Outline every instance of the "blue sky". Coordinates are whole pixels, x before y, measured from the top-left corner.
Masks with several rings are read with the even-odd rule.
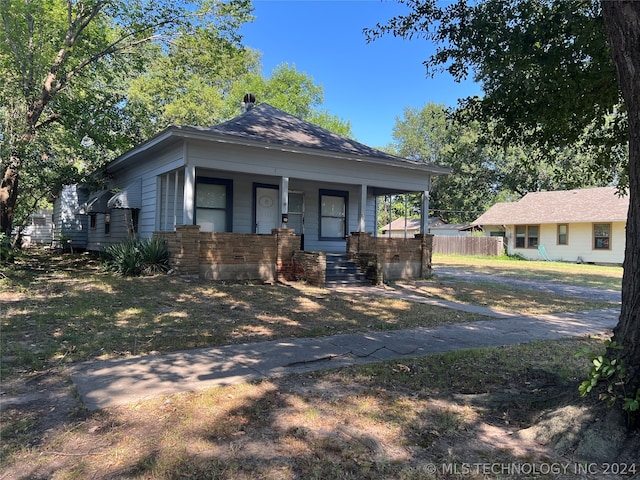
[[[287,63],[314,79],[314,83],[322,85],[325,96],[324,106],[330,113],[350,122],[355,139],[376,148],[391,143],[393,127],[397,118],[402,118],[404,107],[420,108],[429,101],[455,106],[458,98],[480,93],[480,87],[469,81],[459,85],[446,72],[434,78],[427,78],[423,62],[433,50],[433,46],[423,39],[405,40],[388,36],[367,45],[363,32],[364,27],[372,27],[406,11],[404,6],[389,0],[254,0],[254,22],[243,27],[244,44],[262,52],[263,72],[267,77],[278,64]]]

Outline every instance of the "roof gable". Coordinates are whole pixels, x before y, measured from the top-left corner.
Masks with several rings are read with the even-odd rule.
[[[530,192],[517,202],[495,204],[486,212],[473,222],[473,225],[501,225],[598,222],[626,221],[629,202],[628,196],[618,196],[616,187],[601,187],[597,188],[542,192]]]

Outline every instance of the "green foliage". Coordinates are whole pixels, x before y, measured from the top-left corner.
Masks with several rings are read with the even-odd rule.
[[[584,356],[589,359],[591,366],[588,377],[578,387],[581,396],[586,396],[596,389],[599,393],[598,398],[610,407],[620,403],[623,410],[627,413],[629,424],[633,425],[637,421],[640,410],[640,387],[632,383],[631,378],[620,355],[623,347],[613,340],[606,340],[604,344],[606,350],[604,354],[595,353],[585,348],[575,356]]]
[[[34,205],[44,201],[63,182],[85,181],[104,164],[157,131],[160,125],[139,102],[129,101],[127,94],[132,79],[144,72],[151,58],[174,42],[195,42],[206,34],[219,40],[206,54],[213,64],[228,65],[226,51],[239,43],[238,29],[248,19],[251,8],[249,0],[229,0],[218,2],[199,0],[181,2],[154,0],[99,2],[84,0],[69,2],[61,0],[7,0],[0,3],[0,101],[0,175],[6,178],[1,184],[0,219],[1,231],[10,232],[14,214],[25,219]],[[163,80],[172,79],[176,72],[165,72]],[[185,48],[182,53],[186,58],[194,52]],[[200,50],[200,59],[206,53]]]
[[[11,262],[13,258],[13,251],[11,247],[11,238],[4,233],[0,232],[0,264],[4,263]]]
[[[152,275],[168,271],[169,267],[169,253],[165,242],[161,239],[155,237],[147,240],[140,240],[136,238],[131,238],[121,243],[109,245],[102,252],[102,259],[104,267],[108,270],[122,276]]]
[[[591,159],[588,163],[589,174],[610,181],[625,181],[627,118],[625,108],[620,106],[619,88],[605,32],[600,3],[580,0],[459,0],[448,2],[398,0],[408,6],[408,12],[365,31],[369,41],[388,34],[410,39],[416,36],[425,38],[437,46],[436,53],[425,60],[429,75],[445,69],[457,81],[470,77],[481,84],[484,96],[462,100],[457,116],[463,123],[478,122],[484,138],[504,146],[534,148],[534,155],[550,160],[550,164],[570,165],[576,153]],[[546,174],[563,173],[560,166],[551,168]],[[569,146],[574,150],[564,157],[562,149]]]

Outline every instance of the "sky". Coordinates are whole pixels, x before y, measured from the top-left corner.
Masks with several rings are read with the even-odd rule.
[[[312,78],[315,84],[323,86],[325,102],[322,108],[350,123],[355,140],[373,147],[387,146],[392,140],[392,131],[397,118],[402,118],[405,107],[420,108],[430,101],[456,107],[458,98],[481,93],[479,86],[470,81],[459,84],[446,72],[428,79],[423,62],[435,48],[424,39],[405,40],[388,35],[367,45],[363,31],[406,11],[405,7],[392,0],[253,0],[255,20],[243,27],[244,44],[262,53],[263,74],[268,78],[276,66],[286,63]]]

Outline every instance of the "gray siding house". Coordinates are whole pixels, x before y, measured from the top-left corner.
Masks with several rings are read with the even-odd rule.
[[[441,166],[399,158],[330,132],[266,104],[255,105],[249,104],[243,113],[228,121],[213,127],[172,126],[114,160],[105,168],[111,182],[111,190],[95,193],[75,211],[86,217],[87,249],[95,250],[134,233],[141,238],[148,238],[159,232],[175,232],[179,226],[199,226],[199,232],[269,235],[276,229],[289,229],[300,241],[300,250],[329,253],[346,253],[348,238],[352,232],[376,234],[377,197],[383,195],[422,192],[424,218],[419,232],[427,233],[428,194],[432,176],[447,174],[449,169]]]

